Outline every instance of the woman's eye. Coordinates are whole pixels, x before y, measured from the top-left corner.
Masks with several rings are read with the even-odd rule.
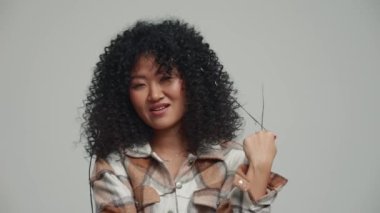
[[[131,87],[133,89],[140,89],[144,87],[146,85],[142,84],[132,84]]]
[[[172,79],[172,76],[164,76],[159,80],[164,81],[168,81]]]

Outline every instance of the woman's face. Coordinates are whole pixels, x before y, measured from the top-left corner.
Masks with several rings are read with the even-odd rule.
[[[178,127],[180,126],[182,118],[185,112],[185,94],[183,81],[180,76],[178,71],[175,67],[170,74],[167,73],[163,70],[159,70],[160,66],[155,62],[155,58],[152,56],[141,56],[133,68],[131,75],[130,89],[129,90],[131,103],[139,116],[144,122],[155,130],[165,130]]]

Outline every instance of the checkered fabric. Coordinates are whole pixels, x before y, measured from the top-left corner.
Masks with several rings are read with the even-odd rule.
[[[248,194],[241,186],[249,183],[245,175],[248,167],[244,152],[239,144],[235,142],[228,142],[215,147],[210,152],[197,156],[189,154],[185,162],[180,169],[175,180],[172,179],[162,160],[151,148],[149,144],[143,146],[125,150],[122,154],[111,154],[105,159],[96,159],[91,178],[91,183],[94,194],[97,212],[110,212],[114,213],[129,212],[169,212],[173,213],[198,212],[250,212],[263,213],[270,212],[270,206],[281,189],[287,182],[286,178],[272,172],[267,189],[267,194],[255,202],[251,200]]]

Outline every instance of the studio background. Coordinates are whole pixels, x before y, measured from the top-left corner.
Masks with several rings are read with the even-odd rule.
[[[91,79],[93,68],[103,50],[116,35],[139,19],[146,18],[150,19],[176,17],[195,25],[216,52],[234,81],[239,93],[240,102],[254,115],[259,118],[261,114],[261,86],[264,85],[265,105],[264,126],[278,134],[278,152],[273,170],[289,178],[289,183],[280,193],[273,206],[273,212],[289,213],[298,212],[316,213],[325,212],[377,212],[380,207],[380,165],[379,144],[380,110],[380,2],[375,0],[269,1],[120,1],[73,1],[34,1],[0,0],[0,92],[1,97],[0,190],[0,212],[14,213],[23,212],[90,212],[88,181],[88,159],[80,142],[81,106]],[[246,118],[245,130],[241,132],[238,141],[259,128],[243,113]]]

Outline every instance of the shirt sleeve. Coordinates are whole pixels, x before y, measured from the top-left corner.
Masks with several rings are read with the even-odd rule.
[[[136,212],[135,203],[133,197],[133,193],[126,173],[121,161],[120,156],[112,154],[106,159],[96,159],[92,173],[90,181],[93,192],[95,204],[96,204],[96,212],[107,213]]]
[[[244,151],[239,148],[239,145],[236,149],[236,143],[231,150],[225,155],[225,162],[229,171],[229,174],[223,187],[224,191],[228,190],[228,193],[226,193],[226,199],[220,202],[219,209],[230,209],[234,212],[246,212],[265,213],[269,213],[271,205],[277,196],[279,191],[285,186],[288,180],[282,176],[276,173],[271,172],[270,179],[267,186],[267,193],[262,197],[256,201],[252,200],[251,199],[247,191],[246,192],[247,187],[250,183],[246,175],[248,169],[248,165],[245,156]]]

